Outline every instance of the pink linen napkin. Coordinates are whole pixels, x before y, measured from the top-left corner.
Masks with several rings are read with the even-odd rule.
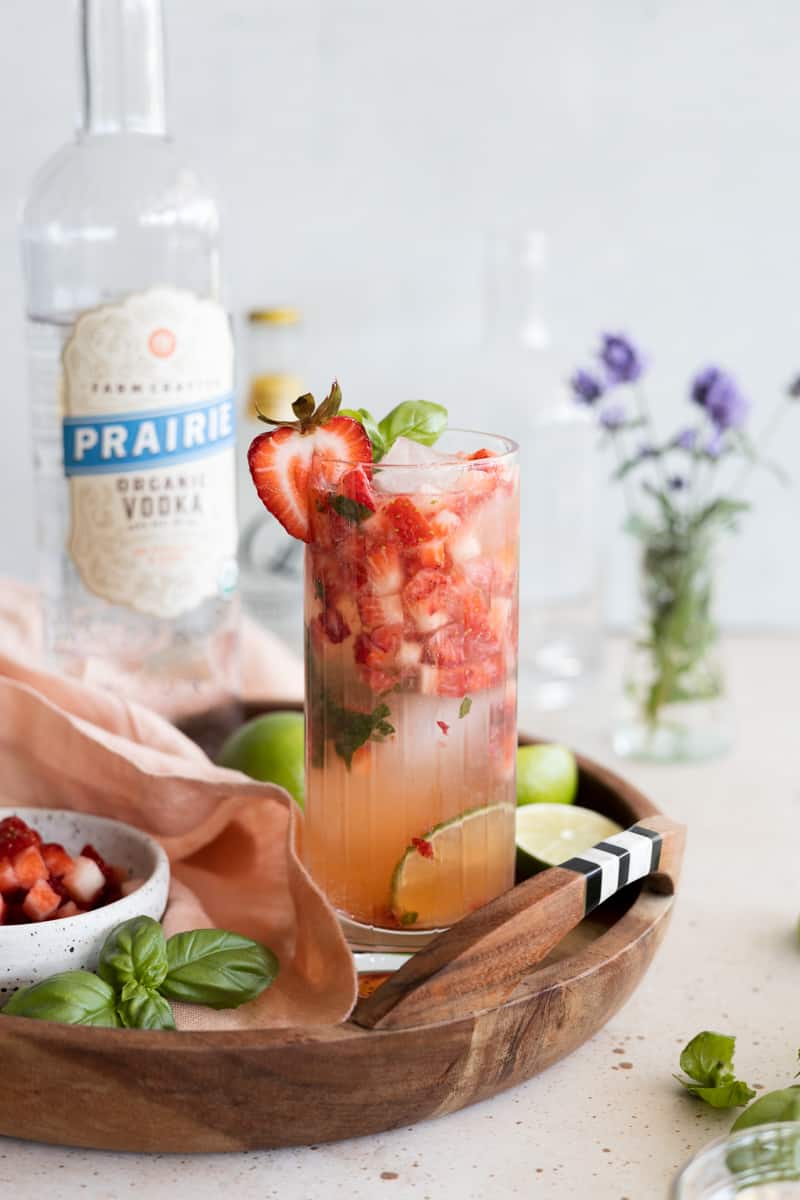
[[[285,790],[215,766],[199,748],[160,715],[113,692],[51,673],[35,665],[42,642],[35,594],[21,584],[0,584],[0,805],[71,808],[124,820],[157,836],[170,857],[174,882],[164,923],[167,933],[217,925],[263,941],[277,954],[281,966],[277,981],[261,997],[237,1010],[219,1012],[180,1004],[175,1009],[179,1028],[252,1028],[331,1024],[346,1018],[356,998],[354,964],[332,908],[305,870],[296,853],[296,834],[303,817]],[[298,664],[287,651],[251,626],[246,661],[257,666],[258,699],[295,696],[301,676]]]

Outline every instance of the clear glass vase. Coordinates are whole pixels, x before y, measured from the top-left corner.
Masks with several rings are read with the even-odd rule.
[[[731,705],[726,695],[719,650],[719,633],[714,617],[716,558],[714,542],[708,537],[664,533],[650,538],[643,545],[640,563],[641,616],[626,668],[622,709],[614,734],[614,749],[624,757],[663,762],[697,761],[723,753],[732,743],[734,731]]]

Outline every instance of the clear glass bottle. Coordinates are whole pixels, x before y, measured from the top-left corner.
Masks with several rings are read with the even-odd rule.
[[[225,703],[237,690],[236,508],[232,338],[229,319],[220,304],[219,219],[215,201],[181,160],[165,131],[162,0],[82,0],[80,9],[83,103],[77,136],[40,169],[25,207],[21,234],[26,288],[37,507],[37,535],[47,648],[51,663],[69,674],[110,686],[176,717]]]

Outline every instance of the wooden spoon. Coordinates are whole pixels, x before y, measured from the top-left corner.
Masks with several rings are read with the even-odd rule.
[[[499,1005],[508,999],[522,980],[589,912],[622,889],[647,876],[653,889],[672,894],[679,874],[685,839],[685,827],[659,815],[644,818],[627,830],[602,841],[586,853],[540,873],[471,914],[434,939],[357,1006],[350,1019],[367,1028],[398,1029],[468,1016]]]

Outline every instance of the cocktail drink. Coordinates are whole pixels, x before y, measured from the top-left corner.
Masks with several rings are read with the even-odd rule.
[[[312,539],[307,549],[305,578],[307,731],[305,859],[310,870],[339,912],[352,922],[385,930],[384,943],[397,943],[392,933],[445,928],[513,884],[515,783],[518,518],[518,468],[514,445],[499,439],[450,432],[431,450],[401,444],[375,467],[314,461]]]
[[[401,405],[378,424],[366,413],[338,414],[338,387],[316,411],[310,396],[295,402],[296,423],[255,439],[248,456],[254,481],[265,504],[293,534],[305,541],[306,759],[304,858],[312,875],[335,906],[352,941],[387,948],[423,942],[513,885],[514,861],[519,470],[516,445],[502,438],[453,430],[439,434],[447,414],[437,405]]]

